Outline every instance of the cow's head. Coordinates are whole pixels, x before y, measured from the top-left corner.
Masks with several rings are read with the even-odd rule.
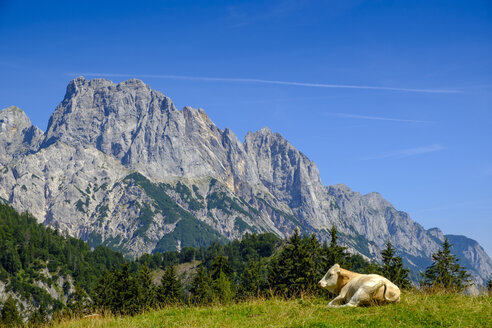
[[[334,264],[328,271],[324,276],[318,283],[318,285],[322,288],[326,288],[331,292],[335,292],[339,290],[340,288],[340,282],[341,274],[340,265],[338,264]]]

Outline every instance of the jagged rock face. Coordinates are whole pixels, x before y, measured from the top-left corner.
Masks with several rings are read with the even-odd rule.
[[[334,200],[328,193],[321,182],[318,170],[315,164],[283,138],[280,134],[274,134],[266,127],[255,133],[248,133],[245,139],[245,149],[255,160],[261,182],[277,199],[287,205],[300,220],[310,218],[303,222],[315,229],[331,228],[331,224],[339,223],[334,212],[326,210]]]
[[[117,84],[103,79],[87,80],[81,77],[70,82],[64,99],[51,117],[46,135],[33,125],[20,109],[13,106],[0,111],[0,147],[6,151],[0,152],[0,198],[7,200],[19,210],[29,210],[40,221],[88,241],[92,245],[105,244],[135,257],[148,252],[178,249],[187,246],[203,246],[215,239],[236,239],[248,232],[272,232],[282,237],[288,236],[298,225],[305,233],[314,233],[326,240],[330,228],[335,225],[339,231],[341,241],[353,251],[375,259],[380,259],[380,251],[389,240],[415,274],[430,264],[430,255],[438,249],[445,236],[437,228],[426,230],[403,212],[397,210],[378,193],[362,195],[343,185],[323,186],[316,165],[280,135],[265,128],[246,136],[244,143],[240,142],[232,131],[218,129],[203,110],[189,107],[177,111],[170,99],[138,80],[130,80]],[[492,260],[474,240],[454,236],[457,254],[481,284],[492,274]]]
[[[378,193],[372,193],[364,195],[354,192],[344,185],[336,185],[328,187],[328,192],[332,195],[336,197],[341,214],[357,233],[374,242],[378,249],[382,249],[388,241],[396,245],[406,253],[416,256],[421,255],[429,256],[439,248],[434,237],[427,232],[422,226],[412,220],[407,213],[395,210],[391,204],[387,201]]]
[[[6,165],[13,160],[31,151],[37,150],[41,141],[42,141],[43,133],[40,129],[32,125],[26,114],[20,109],[14,106],[10,106],[0,111],[0,149],[3,149],[0,153],[0,164]]]
[[[223,131],[216,127],[203,110],[186,107],[181,111],[177,110],[169,98],[158,92],[152,90],[140,80],[131,80],[117,84],[101,79],[89,81],[81,77],[70,82],[64,101],[57,107],[50,120],[43,147],[46,147],[58,140],[71,145],[91,146],[119,160],[127,167],[135,169],[154,179],[167,180],[173,177],[195,178],[218,177],[233,191],[241,187],[241,180],[254,184],[258,181],[257,175],[236,136],[229,130]]]

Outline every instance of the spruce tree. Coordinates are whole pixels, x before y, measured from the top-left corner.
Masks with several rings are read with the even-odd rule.
[[[248,265],[240,276],[240,280],[238,292],[242,298],[253,297],[258,297],[265,283],[262,276],[261,267],[259,263],[252,259],[251,259]]]
[[[234,295],[234,293],[232,289],[232,285],[230,277],[233,271],[228,261],[227,256],[219,255],[214,258],[212,265],[211,272],[213,298],[217,301],[222,303],[226,303],[231,301]]]
[[[157,305],[157,293],[155,285],[152,281],[151,272],[148,266],[144,264],[138,273],[138,295],[139,297],[138,302],[142,310],[153,308]]]
[[[304,238],[304,241],[307,255],[304,259],[303,264],[305,267],[305,272],[307,284],[305,290],[311,293],[319,290],[317,286],[317,283],[321,277],[325,274],[324,269],[325,269],[323,261],[324,262],[321,245],[318,239],[314,233],[308,238]]]
[[[21,318],[17,308],[16,300],[11,296],[10,295],[4,304],[1,311],[1,317],[0,317],[2,325],[4,325],[8,327],[17,327],[22,325],[22,318]]]
[[[492,278],[491,278],[487,281],[487,285],[486,286],[489,293],[491,293],[492,291]]]
[[[329,247],[325,250],[326,256],[326,264],[325,271],[335,264],[339,264],[342,266],[346,266],[350,264],[349,259],[350,255],[346,251],[347,247],[342,246],[338,245],[338,233],[336,227],[332,226],[330,230],[330,242]]]
[[[191,302],[195,304],[209,304],[212,300],[212,296],[211,283],[210,278],[203,265],[197,267],[197,271],[195,275],[190,289],[191,297]]]
[[[231,267],[227,258],[228,257],[222,256],[224,255],[219,255],[214,258],[211,268],[211,273],[210,275],[213,280],[215,280],[219,278],[221,274],[226,274],[224,275],[229,276],[231,275],[233,271]]]
[[[47,311],[43,305],[41,305],[30,317],[28,321],[29,326],[32,327],[41,326],[45,325],[48,321],[47,315]]]
[[[312,292],[316,290],[316,284],[319,279],[320,274],[319,267],[315,264],[319,262],[321,249],[315,236],[301,238],[299,229],[296,229],[294,233],[280,252],[277,257],[274,258],[268,278],[269,284],[275,292],[288,297],[297,296],[307,292]]]
[[[183,296],[182,286],[181,282],[177,276],[176,269],[175,265],[169,265],[165,270],[163,275],[161,279],[161,285],[158,290],[158,297],[159,303],[164,304],[174,304],[182,302]]]
[[[93,298],[95,306],[100,309],[114,311],[112,304],[113,300],[116,296],[116,291],[113,284],[116,274],[116,268],[114,268],[110,271],[104,271],[103,275],[99,279],[93,292]]]
[[[120,270],[113,268],[110,272],[106,272],[100,279],[95,289],[94,296],[96,306],[110,311],[115,314],[126,314],[133,315],[138,313],[145,309],[144,302],[146,298],[141,295],[142,289],[137,282],[137,280],[129,271],[129,264],[124,264]]]
[[[411,284],[408,278],[409,272],[410,270],[404,268],[403,265],[402,258],[399,256],[395,256],[396,251],[393,247],[391,243],[388,241],[385,249],[381,251],[382,259],[383,257],[383,264],[380,268],[381,274],[399,287],[399,288],[406,289],[410,288]]]
[[[220,273],[217,278],[212,280],[212,286],[213,298],[215,302],[222,303],[226,303],[231,302],[234,297],[234,293],[231,280],[225,273]]]
[[[458,260],[455,255],[451,254],[450,248],[452,247],[447,238],[443,241],[442,249],[432,255],[433,264],[428,267],[424,274],[421,274],[423,278],[422,285],[429,287],[443,288],[447,290],[463,290],[468,284],[470,274],[458,263]]]
[[[79,316],[87,312],[90,304],[90,300],[87,294],[83,288],[79,285],[77,285],[79,284],[75,285],[75,290],[73,294],[70,297],[67,302],[67,306],[70,310],[73,315],[78,316]]]

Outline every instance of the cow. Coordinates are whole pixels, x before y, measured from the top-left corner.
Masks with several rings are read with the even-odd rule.
[[[398,287],[390,281],[384,277],[376,274],[360,274],[341,268],[339,264],[334,264],[328,271],[322,279],[317,283],[321,288],[325,288],[338,295],[327,305],[330,307],[355,307],[361,305],[369,305],[391,303],[400,302],[400,291]]]

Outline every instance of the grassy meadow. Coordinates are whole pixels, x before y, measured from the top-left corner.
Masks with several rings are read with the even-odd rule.
[[[278,298],[272,299],[259,299],[232,304],[198,307],[176,306],[148,312],[132,317],[103,316],[99,317],[64,320],[56,324],[55,327],[115,327],[119,328],[132,327],[273,327],[417,327],[492,327],[492,296],[471,297],[458,294],[440,293],[428,294],[420,292],[407,292],[402,295],[401,303],[376,307],[331,309],[327,307],[328,300],[320,298],[309,298],[286,300]]]

